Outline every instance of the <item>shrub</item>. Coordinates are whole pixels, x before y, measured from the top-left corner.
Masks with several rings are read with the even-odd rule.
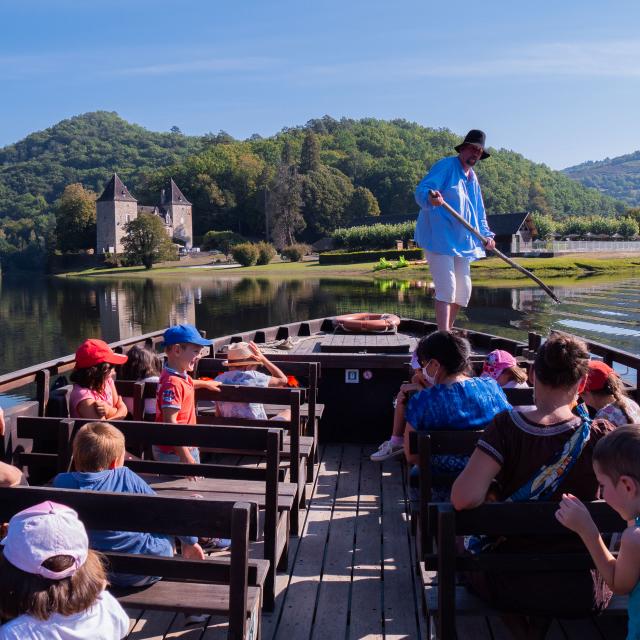
[[[226,231],[208,231],[202,239],[201,246],[201,250],[206,251],[219,250],[226,254],[230,253],[231,247],[247,241],[244,237],[234,232],[225,230]]]
[[[243,266],[252,266],[256,264],[259,253],[257,246],[252,243],[246,242],[244,243],[236,244],[231,249],[232,256],[237,262]]]
[[[396,239],[406,242],[414,237],[415,225],[414,221],[404,223],[392,224],[380,223],[353,227],[336,229],[331,235],[337,246],[352,251],[371,249],[386,249],[395,246]]]
[[[422,248],[408,249],[401,250],[391,249],[379,251],[341,252],[322,253],[319,257],[319,265],[346,264],[353,263],[372,262],[379,261],[382,257],[387,260],[398,259],[402,256],[407,260],[422,260],[424,256]]]
[[[282,256],[293,262],[301,261],[306,254],[310,251],[309,245],[298,243],[300,244],[294,244],[283,248],[281,251]]]
[[[258,255],[257,262],[258,265],[265,265],[269,263],[277,254],[276,250],[272,244],[262,241],[255,245],[258,251]]]

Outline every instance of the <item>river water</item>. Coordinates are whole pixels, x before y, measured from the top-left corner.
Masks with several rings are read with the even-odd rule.
[[[433,299],[425,281],[381,281],[321,278],[298,279],[294,280],[246,278],[225,271],[212,277],[211,272],[190,273],[183,278],[145,279],[78,279],[46,278],[23,280],[3,279],[0,285],[0,374],[71,353],[85,337],[99,337],[111,342],[162,328],[174,322],[190,322],[214,336],[301,320],[358,311],[389,312],[420,319],[434,320]],[[529,330],[545,333],[552,327],[572,332],[640,355],[640,279],[583,278],[579,280],[551,283],[562,302],[556,305],[538,288],[475,285],[469,308],[460,317],[458,325],[495,334],[524,339]]]

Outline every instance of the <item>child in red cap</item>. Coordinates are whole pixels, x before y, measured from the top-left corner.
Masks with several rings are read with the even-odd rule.
[[[75,368],[70,377],[74,385],[70,396],[69,407],[71,418],[86,418],[94,420],[115,420],[125,418],[128,411],[124,402],[117,392],[111,374],[115,366],[123,364],[127,360],[127,356],[114,353],[106,342],[96,339],[88,339],[83,342],[77,350]]]
[[[640,406],[635,402],[626,396],[622,382],[616,372],[603,361],[591,360],[589,364],[589,372],[584,389],[581,394],[586,404],[596,412],[595,418],[603,418],[618,426],[635,423],[640,423]]]

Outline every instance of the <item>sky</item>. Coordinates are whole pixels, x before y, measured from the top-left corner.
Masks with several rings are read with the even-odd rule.
[[[90,0],[0,0],[0,147],[76,114],[98,110],[116,111],[127,120],[159,132],[176,126],[189,135],[224,130],[240,140],[256,133],[265,136],[327,114],[335,118],[400,118],[462,134],[472,127],[485,130],[489,147],[512,149],[555,169],[640,150],[640,35],[640,2],[632,1],[573,0],[537,0],[533,2],[494,0],[458,4],[431,0],[233,0],[111,0],[107,4]]]

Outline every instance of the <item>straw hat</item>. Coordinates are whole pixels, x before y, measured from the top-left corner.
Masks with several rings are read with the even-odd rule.
[[[228,359],[223,362],[224,366],[229,367],[242,366],[252,364],[256,364],[257,360],[251,350],[248,343],[244,342],[237,342],[229,345],[227,355]]]

